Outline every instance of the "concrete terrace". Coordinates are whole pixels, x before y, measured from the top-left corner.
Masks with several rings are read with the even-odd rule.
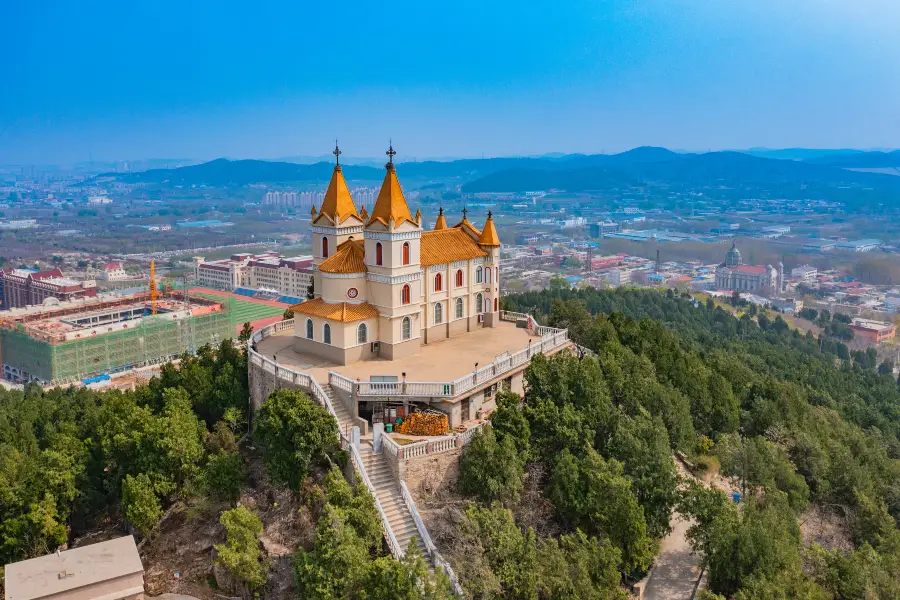
[[[310,355],[297,353],[293,349],[293,329],[285,330],[263,340],[257,346],[258,352],[269,359],[276,358],[280,365],[307,372],[321,383],[327,383],[329,370],[349,378],[367,382],[371,376],[400,376],[405,371],[408,381],[423,382],[442,382],[455,380],[472,372],[477,361],[481,367],[487,365],[505,353],[513,353],[527,348],[530,340],[533,344],[541,341],[539,336],[529,334],[526,329],[516,327],[515,323],[502,321],[494,328],[480,328],[468,333],[422,346],[418,354],[393,361],[381,359],[357,362],[346,366],[339,366]]]

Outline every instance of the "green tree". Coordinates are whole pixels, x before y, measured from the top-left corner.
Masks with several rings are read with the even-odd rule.
[[[651,419],[645,412],[630,418],[625,417],[621,419],[610,441],[608,449],[609,455],[623,464],[625,474],[631,479],[634,492],[643,509],[647,525],[648,534],[655,538],[661,538],[670,531],[669,525],[672,509],[676,501],[677,475],[672,457],[666,430],[661,418]]]
[[[435,577],[430,576],[427,565],[424,560],[415,539],[411,539],[403,557],[398,561],[390,557],[380,557],[370,563],[362,581],[358,596],[359,600],[450,600],[454,598],[448,580],[439,569],[435,571]]]
[[[542,600],[625,600],[628,596],[620,587],[620,575],[617,568],[621,561],[621,553],[606,540],[589,538],[579,531],[572,534],[565,534],[557,538],[549,537],[538,541],[536,559],[538,597]]]
[[[203,483],[208,495],[224,500],[235,501],[239,496],[241,491],[245,485],[246,480],[243,457],[238,452],[221,452],[210,456],[203,471]]]
[[[170,489],[153,480],[145,472],[133,477],[127,474],[122,482],[122,504],[125,517],[130,524],[145,537],[149,536],[158,523],[163,513],[162,507],[158,494],[164,490]]]
[[[237,580],[247,585],[250,590],[262,587],[267,580],[269,565],[260,546],[259,537],[263,529],[262,523],[258,516],[244,506],[241,506],[222,513],[220,520],[226,531],[226,541],[222,544],[216,544],[217,561]]]
[[[517,501],[522,489],[524,473],[524,460],[517,450],[512,438],[507,436],[499,443],[491,427],[478,432],[465,448],[460,458],[460,474],[458,482],[459,489],[462,493],[474,496],[488,504],[494,501],[512,503]]]
[[[289,320],[294,318],[294,313],[292,309],[290,308],[286,308],[282,316],[282,320]]]
[[[622,552],[622,569],[625,574],[640,573],[648,568],[654,551],[652,541],[647,532],[647,525],[643,511],[632,489],[631,481],[626,477],[621,463],[615,460],[606,460],[591,448],[580,461],[566,449],[561,452],[554,468],[547,494],[565,522],[584,531],[590,535],[605,536]]]
[[[497,409],[490,414],[491,429],[494,431],[497,441],[501,443],[508,438],[512,441],[519,456],[526,460],[530,455],[530,425],[521,403],[522,399],[519,395],[511,392],[503,391],[497,395],[496,402]]]
[[[334,418],[323,408],[301,391],[281,389],[272,392],[260,409],[256,421],[254,435],[263,447],[263,455],[269,474],[274,480],[285,484],[295,491],[299,491],[301,483],[314,463],[325,458],[329,452],[335,450],[338,444],[338,426]]]
[[[243,343],[247,343],[252,336],[253,332],[253,328],[250,322],[245,322],[243,325],[238,337],[239,341]]]

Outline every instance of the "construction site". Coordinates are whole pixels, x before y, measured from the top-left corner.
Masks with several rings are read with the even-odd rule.
[[[60,302],[54,299],[41,305],[4,312],[0,318],[0,361],[3,379],[17,383],[38,382],[44,384],[60,384],[73,383],[172,360],[186,351],[192,353],[205,344],[218,344],[221,340],[235,336],[236,323],[231,298],[217,299],[166,289],[158,294],[153,283],[147,292],[120,297],[87,299],[70,302]]]

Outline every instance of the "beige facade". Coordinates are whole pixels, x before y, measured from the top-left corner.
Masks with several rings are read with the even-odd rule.
[[[391,359],[410,355],[423,345],[470,332],[477,327],[492,326],[497,320],[490,316],[498,311],[500,243],[490,214],[482,231],[465,218],[456,227],[447,227],[442,213],[434,230],[425,231],[420,212],[413,216],[405,201],[394,166],[389,161],[386,175],[371,215],[358,211],[343,178],[340,165],[336,166],[320,212],[313,208],[312,225],[315,270],[314,277],[315,300],[294,306],[296,350],[343,364],[373,358]],[[361,324],[365,322],[365,334],[359,333]]]

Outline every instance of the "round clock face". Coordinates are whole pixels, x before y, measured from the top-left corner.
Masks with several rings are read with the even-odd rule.
[[[358,295],[358,290],[355,288],[350,288],[347,292],[347,296],[352,299],[356,298]]]

